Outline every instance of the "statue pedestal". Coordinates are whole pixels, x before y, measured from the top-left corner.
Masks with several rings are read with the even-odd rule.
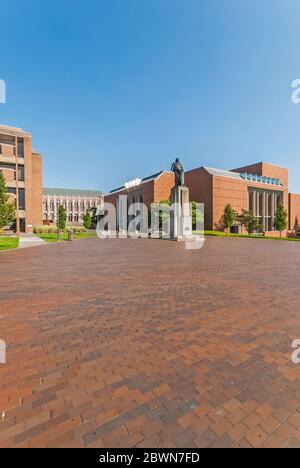
[[[175,186],[171,192],[171,203],[172,207],[170,221],[170,238],[174,240],[182,241],[191,240],[194,238],[192,230],[192,218],[190,214],[189,188],[185,186]]]

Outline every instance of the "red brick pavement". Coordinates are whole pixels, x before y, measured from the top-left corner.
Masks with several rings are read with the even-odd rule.
[[[300,305],[299,288],[300,266],[300,245],[295,243],[257,240],[209,238],[201,251],[185,250],[184,245],[165,241],[147,240],[103,240],[93,239],[0,254],[0,339],[7,341],[7,365],[0,365],[0,447],[296,447],[300,447],[300,367],[291,362],[291,342],[300,336]]]

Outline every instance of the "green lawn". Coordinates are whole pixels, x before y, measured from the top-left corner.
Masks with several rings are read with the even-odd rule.
[[[73,236],[74,240],[85,239],[89,238],[96,237],[96,232],[84,232],[86,233],[82,233],[74,234]],[[40,238],[47,242],[57,242],[57,234],[55,233],[46,234],[42,233],[44,234],[37,234]],[[68,237],[68,233],[62,233],[61,236],[61,241],[67,241]]]
[[[207,230],[209,231],[204,231],[204,235],[207,236],[225,237],[246,238],[264,239],[273,240],[291,241],[298,242],[300,241],[300,238],[276,237],[267,236],[259,235],[251,234],[253,235],[239,234],[228,234],[228,237],[225,232],[217,231],[211,231]],[[203,231],[195,231],[194,234],[203,234]]]
[[[18,238],[10,237],[1,237],[0,235],[0,251],[7,250],[11,249],[18,248],[19,244],[19,240]]]

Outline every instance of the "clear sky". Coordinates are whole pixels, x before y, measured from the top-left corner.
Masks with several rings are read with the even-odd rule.
[[[290,190],[300,193],[300,106],[291,102],[291,81],[300,77],[300,0],[50,0],[11,0],[1,2],[0,77],[7,83],[7,103],[0,106],[0,123],[22,127],[32,133],[34,148],[44,154],[44,185],[72,188],[87,188],[109,190],[133,178],[146,176],[163,169],[169,170],[173,158],[179,154],[187,170],[202,165],[228,169],[263,160],[290,167]]]

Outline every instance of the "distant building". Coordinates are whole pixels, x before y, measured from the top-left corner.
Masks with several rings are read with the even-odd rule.
[[[77,225],[82,225],[85,212],[91,212],[93,208],[102,208],[104,201],[104,194],[100,191],[64,189],[56,188],[43,188],[43,220],[44,224],[49,224],[56,223],[59,206],[63,206],[65,208],[67,215],[67,220],[68,224]]]
[[[11,227],[12,230],[29,233],[33,232],[33,226],[42,224],[42,159],[41,155],[32,149],[32,138],[30,134],[18,128],[0,125],[0,170],[3,174],[5,179],[8,192],[16,207],[16,221]]]

